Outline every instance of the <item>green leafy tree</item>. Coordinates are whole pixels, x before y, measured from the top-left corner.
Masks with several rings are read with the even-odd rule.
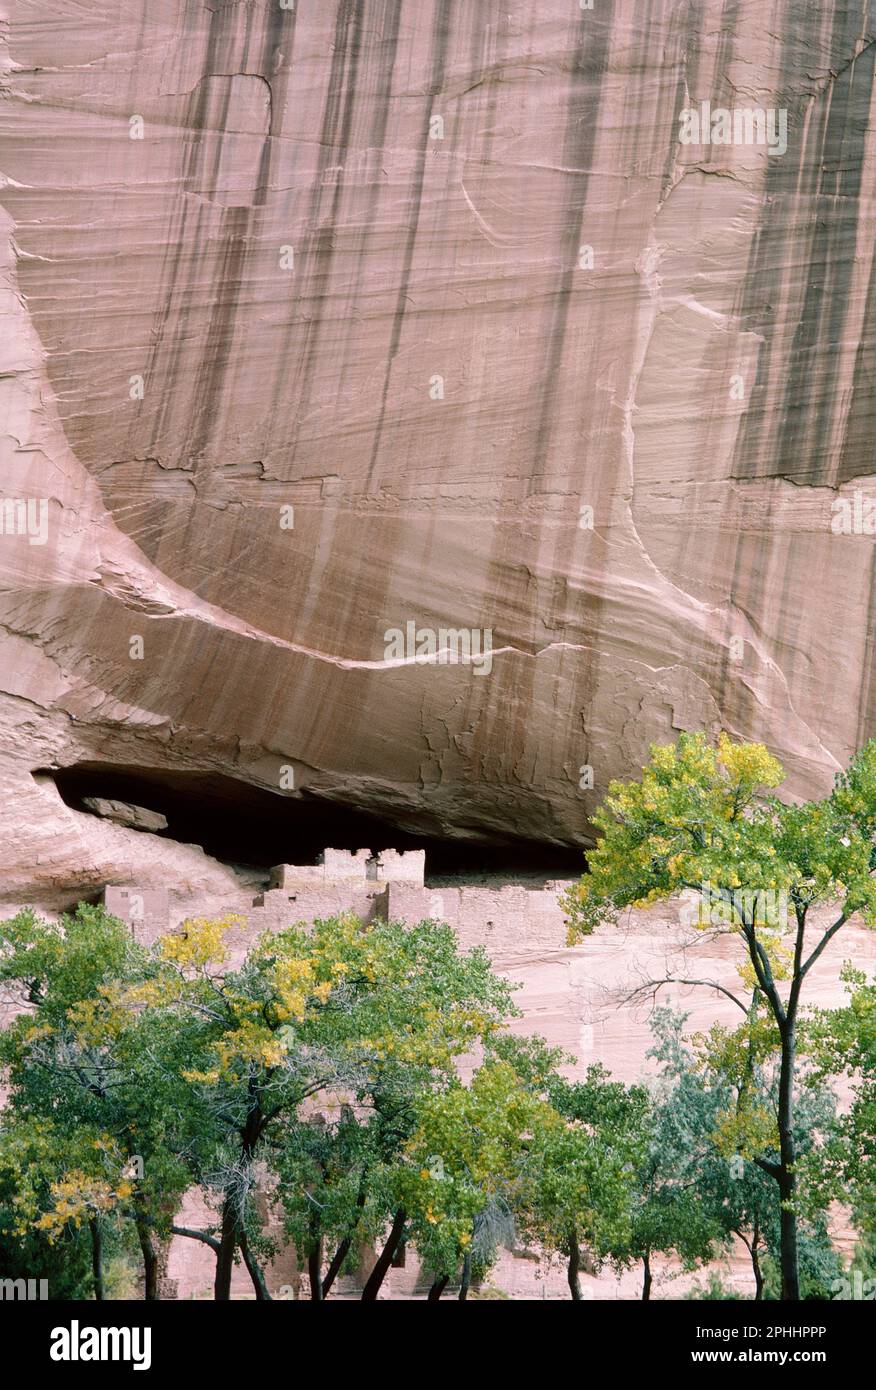
[[[110,1007],[107,994],[141,980],[148,967],[148,954],[134,943],[126,926],[99,908],[83,905],[54,925],[27,911],[0,925],[0,992],[16,1014],[0,1035],[0,1061],[10,1093],[6,1112],[11,1122],[6,1150],[11,1159],[17,1141],[37,1146],[41,1156],[30,1173],[53,1174],[52,1183],[23,1181],[18,1185],[18,1206],[38,1228],[56,1238],[63,1228],[84,1225],[90,1234],[95,1295],[103,1296],[104,1236],[118,1231],[119,1222],[130,1221],[136,1230],[144,1267],[145,1297],[157,1298],[159,1258],[155,1239],[168,1235],[173,1209],[190,1180],[186,1168],[169,1150],[166,1136],[176,1129],[181,1086],[169,1084],[167,1073],[155,1059],[155,1036],[131,1013]]]
[[[466,1297],[471,1277],[482,1277],[495,1259],[500,1245],[513,1243],[515,1229],[514,1212],[524,1204],[534,1159],[551,1149],[546,1133],[563,1127],[561,1117],[531,1085],[526,1085],[510,1061],[494,1054],[486,1059],[467,1084],[454,1077],[446,1086],[422,1097],[417,1109],[417,1127],[406,1149],[407,1164],[399,1170],[399,1191],[411,1225],[411,1237],[424,1263],[435,1274],[434,1297],[438,1295],[462,1265],[461,1297]]]
[[[380,1111],[356,1114],[351,1104],[342,1103],[333,1114],[318,1113],[309,1118],[293,1120],[285,1127],[270,1164],[277,1180],[273,1203],[283,1212],[285,1233],[294,1244],[308,1272],[311,1298],[317,1301],[327,1299],[339,1275],[351,1264],[361,1242],[378,1239],[385,1227],[388,1198],[386,1177],[398,1155],[406,1127],[395,1133]]]
[[[873,1213],[872,1209],[862,1218],[858,1216],[859,1236],[848,1269],[835,1279],[831,1287],[832,1297],[856,1301],[876,1301],[876,1228],[873,1223]]]
[[[828,1198],[843,1193],[861,1233],[861,1249],[876,1247],[876,982],[868,982],[866,975],[847,963],[843,972],[849,995],[847,1006],[833,1010],[815,1009],[805,1022],[806,1046],[821,1076],[840,1075],[846,1077],[851,1087],[851,1103],[837,1121],[835,1138],[821,1157],[821,1163],[810,1175],[811,1181],[823,1184]]]
[[[306,1254],[314,1297],[325,1297],[357,1240],[390,1231],[363,1296],[374,1298],[408,1223],[400,1202],[398,1170],[428,1094],[446,1090],[456,1080],[456,1060],[490,1037],[514,1012],[510,986],[493,974],[484,951],[460,952],[452,930],[437,923],[364,925],[347,916],[258,938],[239,966],[232,968],[224,940],[234,921],[192,920],[148,950],[136,947],[125,927],[98,909],[84,908],[55,926],[26,913],[0,928],[0,983],[19,1012],[0,1038],[0,1053],[10,1090],[4,1174],[16,1194],[17,1240],[28,1230],[60,1239],[83,1225],[92,1235],[97,1297],[103,1291],[103,1239],[112,1224],[131,1219],[141,1244],[148,1293],[157,1268],[154,1239],[173,1232],[201,1240],[216,1253],[215,1297],[229,1298],[232,1267],[239,1253],[261,1299],[269,1296],[259,1260],[274,1249],[264,1230],[264,1178],[284,1209],[287,1231]],[[181,1194],[194,1183],[214,1195],[219,1211],[215,1228],[195,1231],[171,1223]],[[20,1161],[26,1150],[41,1157],[35,1166]],[[42,1174],[38,1184],[21,1181],[27,1170]]]
[[[219,1232],[185,1232],[207,1240],[216,1251],[215,1297],[227,1300],[237,1250],[243,1255],[260,1298],[268,1295],[253,1249],[263,1222],[255,1199],[261,1166],[278,1175],[290,1231],[307,1249],[313,1295],[321,1296],[323,1281],[318,1272],[327,1236],[340,1238],[327,1277],[337,1275],[336,1257],[364,1220],[390,1220],[390,1233],[364,1293],[374,1297],[405,1230],[405,1211],[378,1208],[393,1195],[380,1170],[388,1162],[373,1134],[356,1139],[358,1183],[338,1182],[345,1166],[337,1146],[351,1142],[351,1123],[318,1136],[312,1118],[350,1106],[350,1116],[370,1111],[382,1118],[382,1143],[402,1144],[413,1124],[413,1106],[423,1087],[454,1074],[454,1063],[514,1012],[509,986],[493,974],[483,950],[460,953],[452,930],[440,924],[362,923],[349,915],[258,937],[239,968],[230,968],[223,937],[231,922],[195,921],[159,941],[150,972],[141,984],[111,994],[109,1008],[135,1012],[177,1050],[176,1073],[189,1087],[185,1126],[189,1168],[195,1181],[218,1196]],[[295,1202],[307,1201],[306,1237]],[[298,1199],[292,1195],[296,1168],[301,1182]],[[366,1195],[359,1207],[353,1189]]]
[[[49,1300],[86,1299],[102,1294],[102,1267],[99,1257],[96,1261],[92,1232],[81,1220],[56,1220],[56,1208],[62,1197],[61,1188],[74,1161],[88,1164],[97,1180],[94,1148],[72,1154],[49,1124],[20,1119],[8,1105],[0,1114],[0,1278],[46,1281]]]
[[[842,1276],[842,1260],[831,1239],[826,1220],[822,1213],[800,1224],[798,1239],[800,1278],[800,1298],[809,1301],[824,1301],[833,1298]],[[781,1268],[778,1245],[774,1244],[764,1258],[765,1299],[781,1299]]]
[[[876,924],[873,835],[876,828],[876,741],[865,745],[824,801],[788,806],[771,793],[783,780],[782,766],[759,744],[735,744],[724,734],[713,748],[703,734],[682,735],[675,746],[655,747],[639,782],[611,782],[605,803],[594,818],[601,839],[588,858],[589,872],[565,899],[572,941],[583,939],[599,922],[616,920],[622,910],[689,891],[701,902],[700,923],[736,935],[750,971],[750,983],[769,1012],[778,1033],[780,1060],[776,1115],[779,1148],[775,1161],[762,1157],[758,1161],[776,1182],[780,1197],[782,1298],[795,1301],[800,1295],[794,1102],[799,1016],[804,984],[815,963],[854,913],[870,926]],[[822,906],[834,908],[829,926],[818,926],[812,910]]]
[[[767,1274],[779,1266],[781,1211],[777,1184],[756,1160],[758,1156],[774,1157],[777,1141],[775,1121],[777,1089],[773,1030],[761,1026],[753,1010],[745,1024],[736,1030],[718,1026],[687,1041],[682,1034],[686,1016],[670,1009],[657,1009],[651,1022],[657,1040],[650,1053],[662,1063],[664,1076],[673,1083],[673,1109],[677,1117],[679,1150],[718,1229],[741,1240],[750,1255],[757,1302],[765,1296],[770,1286]],[[801,1277],[806,1290],[823,1284],[826,1271],[838,1265],[825,1225],[824,1212],[830,1195],[807,1182],[797,1193],[803,1212],[798,1236]],[[835,1097],[814,1075],[803,1074],[795,1098],[795,1136],[798,1158],[811,1158],[815,1164],[834,1131]]]
[[[581,1300],[582,1245],[589,1268],[595,1272],[614,1250],[625,1247],[633,1237],[631,1224],[636,1172],[644,1159],[650,1103],[645,1088],[613,1081],[603,1066],[592,1065],[583,1081],[569,1081],[554,1071],[547,1077],[546,1094],[563,1123],[542,1128],[530,1154],[532,1178],[523,1219],[526,1228],[548,1252],[557,1252],[567,1261],[567,1278],[572,1299]]]
[[[686,1066],[680,1036],[681,1018],[667,1009],[657,1010],[651,1023],[657,1040],[650,1052],[661,1064],[660,1075],[652,1086],[641,1126],[642,1137],[633,1173],[633,1187],[628,1218],[619,1238],[611,1242],[609,1249],[613,1265],[619,1270],[638,1262],[643,1266],[642,1300],[651,1299],[655,1256],[677,1257],[684,1269],[689,1270],[709,1260],[723,1241],[723,1225],[703,1186],[699,1143],[717,1111],[713,1100],[705,1095]]]

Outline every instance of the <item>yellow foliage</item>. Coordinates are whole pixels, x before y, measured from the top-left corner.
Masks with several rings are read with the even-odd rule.
[[[130,1183],[122,1182],[115,1186],[107,1180],[97,1178],[77,1169],[71,1169],[62,1179],[51,1184],[50,1190],[54,1206],[38,1218],[33,1224],[35,1229],[45,1231],[51,1244],[55,1242],[69,1222],[79,1228],[83,1221],[95,1215],[108,1212],[131,1195],[133,1189]]]
[[[776,787],[783,781],[784,773],[781,764],[771,755],[762,743],[735,743],[726,732],[721,732],[718,739],[718,761],[726,770],[732,782],[746,788],[752,788],[756,786]]]
[[[203,967],[211,963],[220,964],[227,959],[227,950],[223,939],[228,930],[245,925],[244,918],[233,914],[217,920],[203,918],[187,919],[178,932],[162,937],[160,944],[160,952],[163,958],[185,967]]]
[[[213,1085],[217,1084],[220,1079],[220,1073],[218,1069],[212,1069],[207,1071],[189,1070],[185,1070],[181,1073],[184,1079],[193,1083],[197,1083]]]

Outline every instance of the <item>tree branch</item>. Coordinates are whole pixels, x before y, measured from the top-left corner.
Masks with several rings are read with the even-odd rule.
[[[173,1234],[193,1239],[204,1243],[210,1247],[214,1252],[218,1254],[220,1250],[220,1243],[218,1239],[204,1232],[189,1228],[172,1225],[171,1230]]]
[[[787,1021],[785,1010],[775,985],[768,956],[762,944],[757,938],[754,922],[746,922],[743,917],[743,934],[748,946],[750,958],[759,984],[769,1002],[781,1030]]]
[[[251,1252],[245,1232],[241,1232],[239,1240],[240,1250],[254,1287],[257,1301],[273,1301],[265,1280],[264,1274],[259,1264]]]
[[[840,917],[827,931],[800,969],[799,976],[801,980],[803,979],[832,939],[848,919],[847,914],[843,913]]]
[[[761,1157],[754,1157],[753,1162],[777,1181],[782,1171],[781,1166]]]
[[[728,998],[747,1015],[749,1011],[748,1006],[743,1002],[730,990],[716,981],[707,979],[692,979],[672,976],[668,976],[661,979],[653,979],[645,982],[623,998],[623,1003],[629,1003],[638,996],[651,992],[655,993],[662,987],[670,984],[705,987],[712,989]]]

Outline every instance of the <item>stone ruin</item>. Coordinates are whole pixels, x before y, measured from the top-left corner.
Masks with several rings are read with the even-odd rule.
[[[354,851],[326,848],[315,865],[280,864],[272,868],[267,889],[247,903],[222,903],[222,909],[245,919],[245,931],[276,930],[296,921],[310,922],[351,911],[367,922],[389,914],[389,890],[394,886],[425,893],[425,852],[387,849],[373,853],[366,848]],[[128,924],[138,941],[148,942],[177,926],[186,914],[166,889],[106,885],[101,899],[107,910]]]
[[[107,885],[103,890],[102,901],[106,911],[126,923],[138,941],[152,941],[158,936],[170,930],[171,922],[170,894],[166,888],[123,887]]]
[[[445,921],[457,931],[462,946],[489,942],[496,931],[527,946],[548,946],[565,939],[565,922],[557,897],[565,882],[549,882],[542,887],[466,885],[430,889],[425,883],[425,852],[387,849],[372,853],[366,849],[351,851],[326,848],[315,865],[280,864],[272,868],[267,889],[250,901],[222,903],[221,911],[233,913],[243,919],[240,930],[230,934],[229,945],[242,945],[251,932],[282,929],[294,922],[311,922],[352,911],[366,923],[378,919],[416,922],[429,919]],[[189,914],[167,889],[107,886],[102,897],[106,909],[127,923],[138,941],[149,942],[178,925]]]
[[[320,884],[376,882],[381,883],[402,882],[423,888],[425,880],[425,852],[387,849],[373,853],[366,848],[354,851],[327,849],[320,855],[316,865],[301,866],[284,864],[276,866],[271,870],[270,890],[284,889],[301,885]]]

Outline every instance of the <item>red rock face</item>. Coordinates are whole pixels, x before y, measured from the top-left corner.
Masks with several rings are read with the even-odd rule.
[[[223,892],[228,873],[182,845],[157,852],[147,836],[75,813],[32,771],[80,763],[218,774],[293,797],[305,792],[375,812],[411,830],[488,839],[508,831],[553,844],[579,840],[609,777],[637,770],[648,743],[697,726],[763,739],[787,763],[795,791],[818,792],[872,728],[870,491],[876,495],[873,456],[873,26],[859,3],[694,5],[634,0],[508,0],[499,8],[440,0],[299,0],[296,4],[11,0],[4,62],[1,371],[3,495],[45,504],[30,529],[10,510],[0,540],[0,776],[4,894],[63,896],[85,883],[176,878],[200,893]],[[787,150],[756,143],[685,143],[682,113],[705,103],[786,113]],[[490,657],[419,664],[386,635],[462,632],[450,655]]]

